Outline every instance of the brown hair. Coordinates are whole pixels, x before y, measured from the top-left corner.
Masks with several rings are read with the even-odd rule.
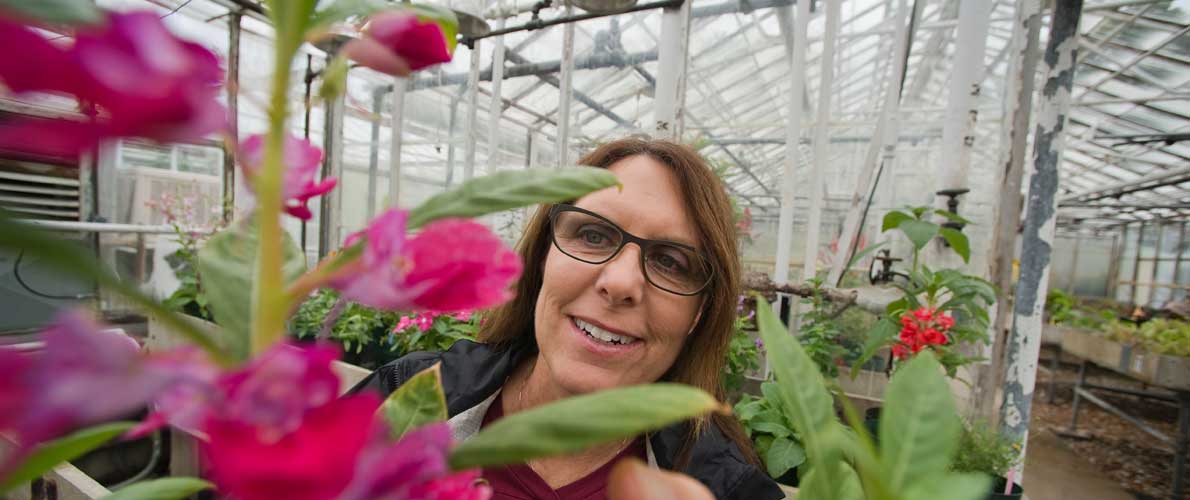
[[[603,144],[579,160],[579,164],[607,169],[618,161],[634,156],[645,155],[670,168],[675,176],[687,210],[694,220],[700,247],[710,259],[714,274],[713,282],[704,292],[705,302],[701,317],[672,366],[661,379],[667,381],[687,384],[704,390],[722,400],[726,397],[719,378],[733,333],[741,274],[732,209],[723,184],[693,149],[670,141],[632,137]],[[543,205],[528,222],[518,246],[524,270],[516,285],[514,298],[488,315],[478,337],[481,342],[504,344],[520,342],[535,346],[534,322],[535,306],[543,281],[544,265],[551,242],[548,225],[550,205]],[[689,434],[675,460],[675,469],[682,470],[688,465],[691,448],[708,421],[735,443],[749,462],[760,465],[751,443],[734,417],[718,414],[694,420],[688,427]]]

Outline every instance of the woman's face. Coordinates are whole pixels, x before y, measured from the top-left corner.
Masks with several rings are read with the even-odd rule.
[[[553,383],[573,394],[657,381],[673,364],[698,317],[703,296],[682,296],[665,291],[649,283],[642,272],[639,246],[629,243],[610,261],[600,264],[589,264],[570,257],[551,245],[544,267],[543,283],[536,303],[535,328],[540,354],[538,368],[545,367]],[[699,247],[693,222],[684,205],[675,175],[666,166],[647,156],[639,155],[621,160],[610,167],[623,185],[622,191],[611,187],[578,199],[575,205],[603,216],[633,235],[648,239],[662,239]],[[596,335],[606,338],[616,338],[627,343],[601,341]]]

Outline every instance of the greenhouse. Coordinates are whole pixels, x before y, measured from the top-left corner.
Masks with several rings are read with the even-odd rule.
[[[491,499],[1190,499],[1190,0],[183,0],[0,0],[0,230],[0,499]]]

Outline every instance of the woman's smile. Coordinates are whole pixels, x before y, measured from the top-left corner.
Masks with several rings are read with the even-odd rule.
[[[569,316],[570,320],[569,324],[576,337],[584,346],[587,350],[597,355],[612,357],[624,356],[636,351],[644,346],[644,340],[620,330],[610,329],[597,324],[592,320],[587,320],[574,316]]]

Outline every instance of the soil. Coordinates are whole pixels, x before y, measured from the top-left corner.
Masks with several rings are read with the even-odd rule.
[[[1172,493],[1174,449],[1126,421],[1084,400],[1080,405],[1077,433],[1087,436],[1083,439],[1060,435],[1069,429],[1072,411],[1073,385],[1078,379],[1078,365],[1063,365],[1058,373],[1054,404],[1047,404],[1049,373],[1039,372],[1033,406],[1033,429],[1048,428],[1059,434],[1066,445],[1139,499],[1168,499]],[[1176,436],[1178,409],[1176,403],[1096,390],[1091,390],[1100,398],[1142,420],[1149,426],[1168,436]],[[1087,382],[1091,384],[1158,392],[1165,392],[1110,371],[1092,366],[1088,368]],[[1044,359],[1053,353],[1043,352],[1043,367],[1050,367],[1049,361]],[[1182,500],[1190,500],[1189,491],[1183,495]]]

